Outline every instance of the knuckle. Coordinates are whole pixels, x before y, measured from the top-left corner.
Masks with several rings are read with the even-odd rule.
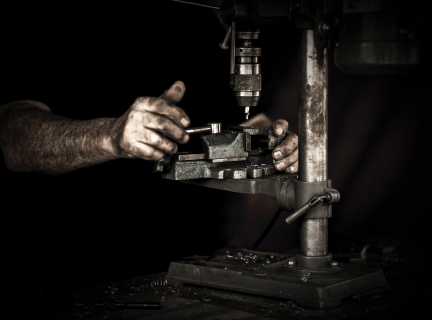
[[[148,103],[149,99],[149,97],[139,97],[134,101],[133,106],[135,107],[139,107]]]
[[[161,130],[169,130],[169,124],[166,118],[165,118],[161,116],[157,116],[155,120],[156,127]]]
[[[165,100],[161,98],[153,98],[155,99],[153,103],[155,109],[159,112],[163,112],[165,109]]]
[[[149,142],[153,145],[157,145],[161,144],[162,140],[160,136],[159,135],[155,133],[151,133],[149,137]]]

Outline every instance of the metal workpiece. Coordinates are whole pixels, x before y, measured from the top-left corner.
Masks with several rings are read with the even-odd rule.
[[[323,181],[327,181],[328,137],[328,98],[327,94],[328,86],[328,80],[327,49],[319,49],[314,46],[314,30],[301,30],[301,38],[299,60],[300,69],[299,80],[299,111],[298,118],[299,130],[298,134],[299,140],[299,180],[308,182]]]
[[[306,256],[322,256],[328,254],[328,219],[325,218],[321,219],[302,219],[301,223],[300,232],[300,238],[299,253]]]
[[[206,135],[201,137],[201,141],[203,148],[203,150],[206,155],[206,159],[219,159],[239,157],[247,157],[249,153],[245,150],[246,140],[246,133],[233,134],[231,133],[221,133],[217,135]]]

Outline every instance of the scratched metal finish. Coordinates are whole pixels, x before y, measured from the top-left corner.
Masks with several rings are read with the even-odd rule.
[[[328,127],[328,99],[327,95],[328,83],[328,67],[327,62],[328,58],[326,49],[317,49],[314,45],[314,30],[303,30],[301,36],[300,50],[299,59],[300,63],[299,86],[299,161],[299,180],[307,182],[328,181],[327,173]],[[311,256],[321,255],[328,251],[327,246],[327,219],[302,220],[300,236],[300,251],[306,255]]]
[[[300,63],[299,88],[299,116],[298,120],[299,126],[299,180],[308,182],[321,181],[327,181],[327,154],[328,138],[327,134],[328,130],[328,101],[327,90],[328,86],[327,63],[328,58],[326,49],[319,49],[315,48],[313,40],[313,30],[304,30],[302,33],[299,59]]]

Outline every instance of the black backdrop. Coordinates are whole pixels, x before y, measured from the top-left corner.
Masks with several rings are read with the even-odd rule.
[[[8,271],[4,276],[18,291],[62,289],[166,270],[170,261],[194,254],[209,254],[212,250],[226,246],[251,246],[270,220],[276,208],[274,201],[263,196],[236,195],[214,190],[208,190],[164,180],[148,172],[148,162],[137,160],[117,160],[64,175],[52,176],[36,173],[14,173],[1,164],[2,238],[1,258]],[[67,4],[2,7],[1,14],[0,104],[19,99],[39,100],[50,106],[53,113],[75,119],[121,116],[138,96],[158,96],[176,80],[184,81],[188,90],[180,106],[186,110],[196,127],[212,120],[235,125],[244,119],[228,86],[229,53],[217,48],[225,33],[212,11],[160,1],[147,1],[139,6],[120,4],[102,6]],[[329,174],[342,195],[342,202],[336,206],[330,223],[332,233],[359,239],[370,236],[391,237],[403,241],[426,242],[429,222],[428,195],[429,150],[428,119],[430,62],[426,62],[416,73],[406,76],[345,76],[330,61],[329,80],[330,127]],[[259,110],[252,110],[252,116],[262,110],[273,119],[284,118],[290,122],[290,129],[295,132],[297,127],[297,35],[290,25],[261,31],[263,90]],[[297,246],[297,225],[286,226],[283,215],[261,247],[270,250],[286,250]]]

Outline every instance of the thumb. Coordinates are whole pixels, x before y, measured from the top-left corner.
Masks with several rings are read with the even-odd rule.
[[[183,97],[186,89],[185,84],[181,81],[176,81],[170,88],[163,93],[160,97],[173,103],[174,104],[178,103]]]

